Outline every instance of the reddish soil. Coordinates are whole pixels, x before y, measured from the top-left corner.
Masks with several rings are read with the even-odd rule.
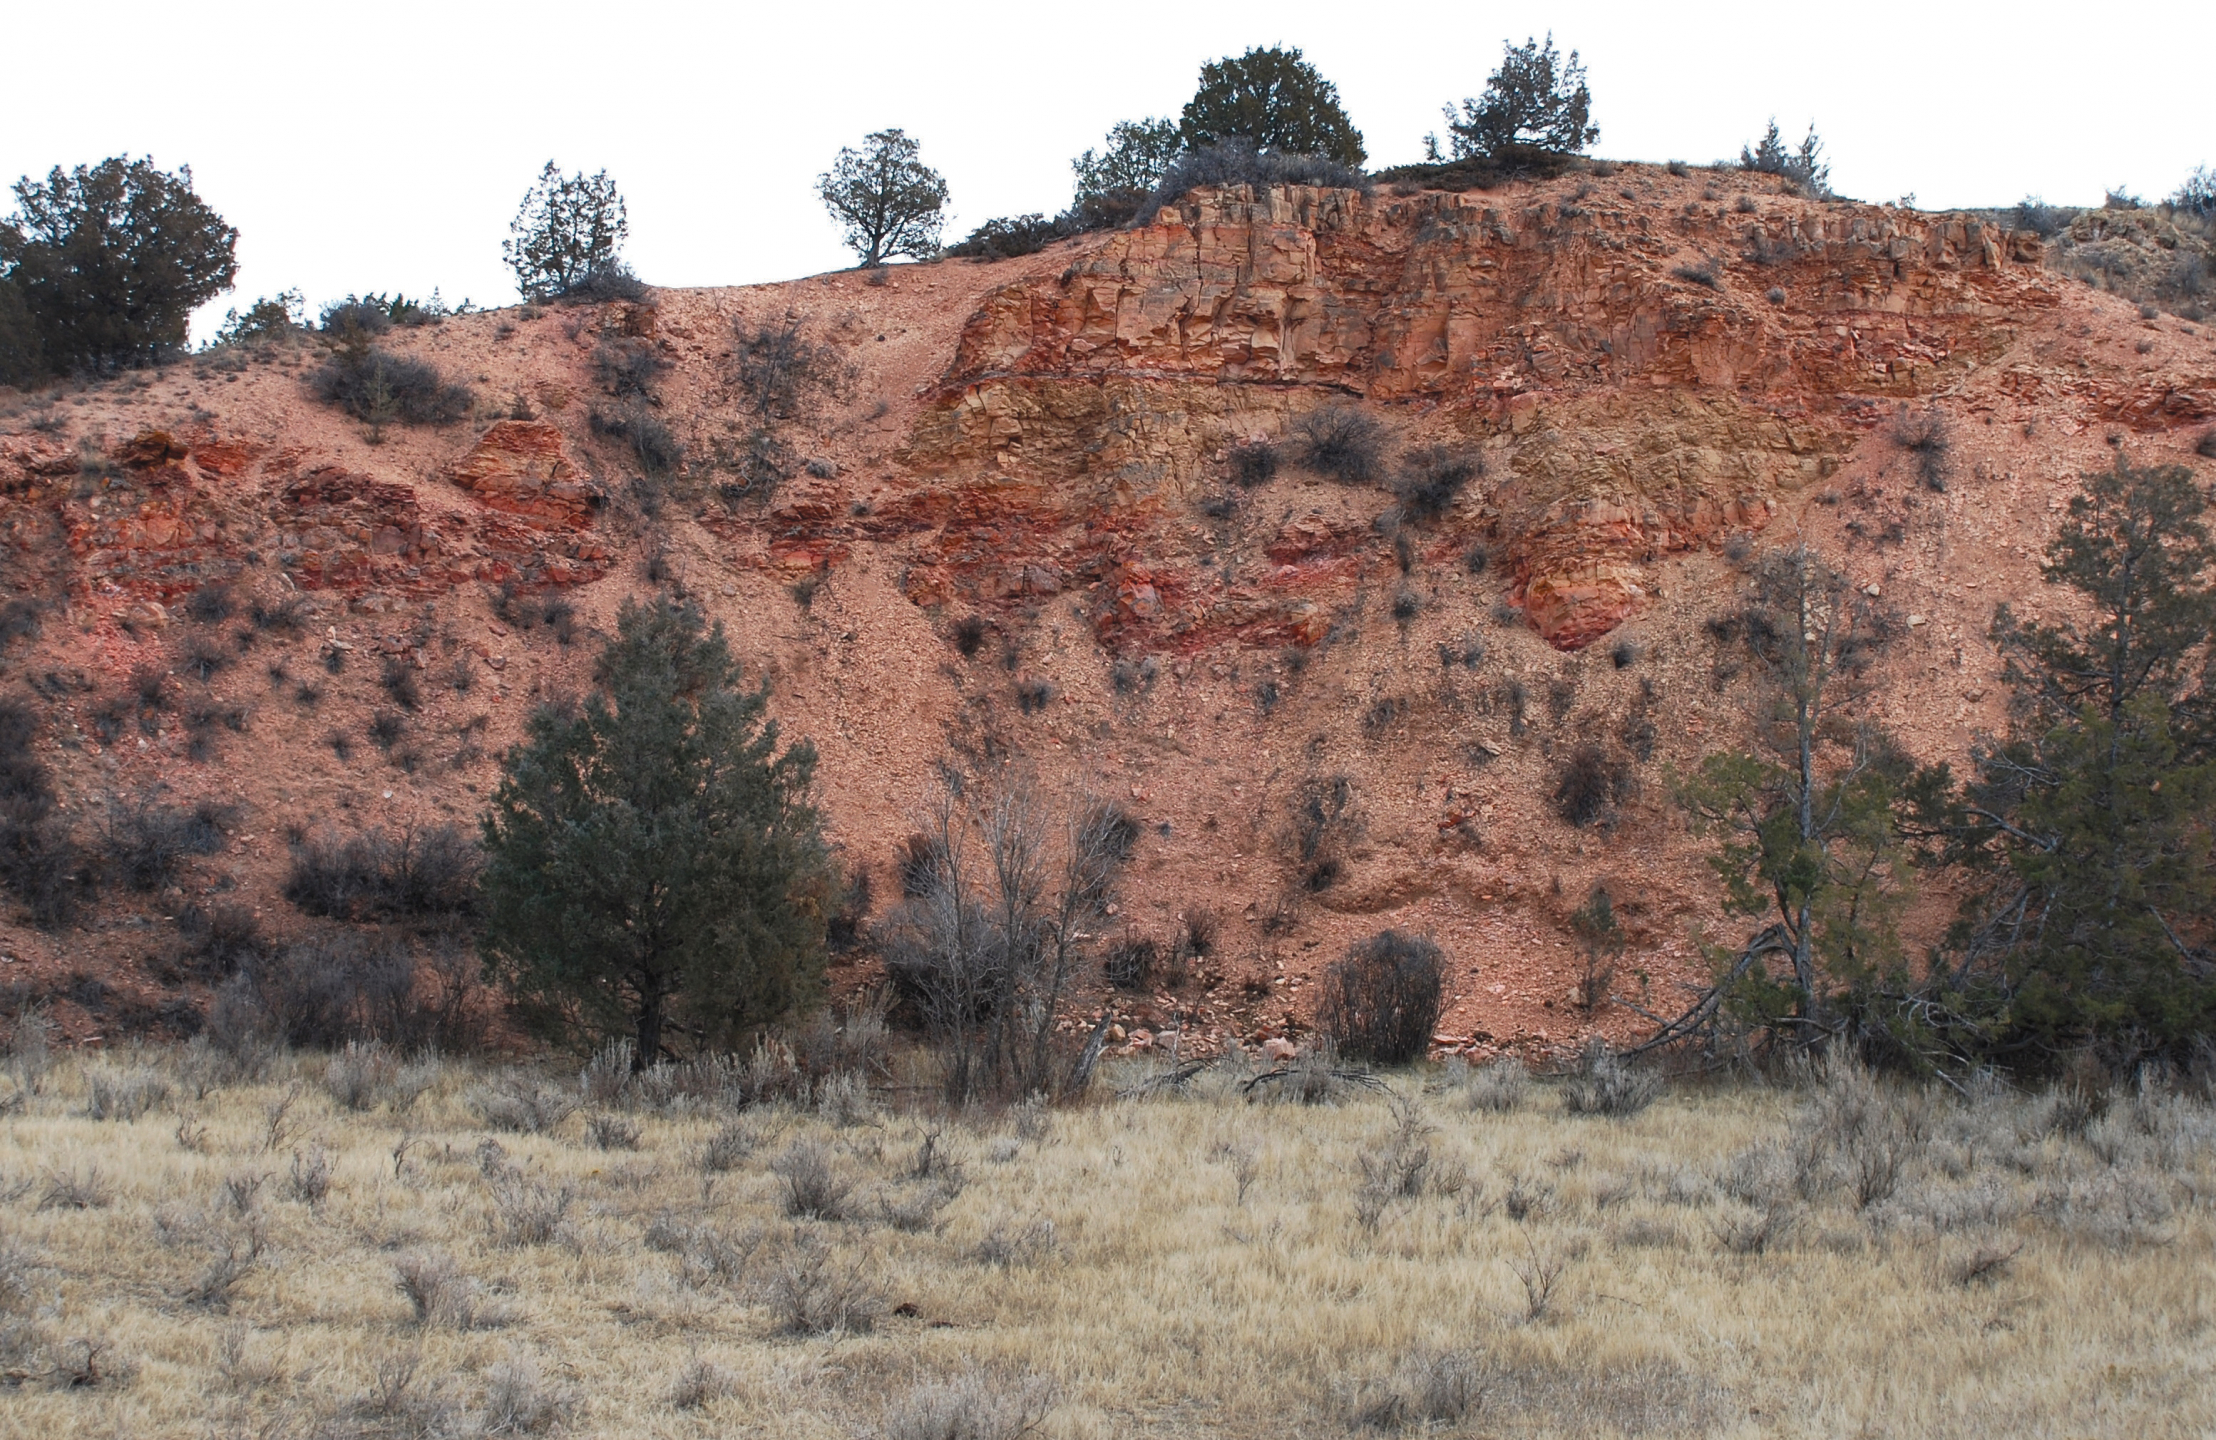
[[[534,702],[580,684],[622,601],[668,576],[723,622],[786,726],[821,750],[821,799],[847,863],[872,875],[880,917],[897,889],[892,857],[943,764],[1119,800],[1146,824],[1115,924],[1165,940],[1188,910],[1219,914],[1218,951],[1177,992],[1111,998],[1096,984],[1072,1008],[1153,1029],[1182,1021],[1190,1045],[1300,1031],[1320,966],[1382,926],[1430,933],[1452,961],[1445,1046],[1557,1048],[1646,1024],[1625,1005],[1577,1010],[1570,912],[1604,881],[1631,933],[1624,994],[1662,1010],[1705,973],[1697,937],[1730,935],[1700,843],[1668,804],[1666,774],[1743,737],[1747,679],[1720,679],[1703,620],[1733,605],[1747,578],[1732,554],[1805,536],[1911,618],[1872,707],[1919,756],[1961,758],[2006,705],[1987,629],[1995,602],[2050,608],[2038,556],[2080,474],[2125,455],[2187,464],[2216,410],[2216,335],[2052,274],[2036,241],[1958,217],[1792,198],[1766,178],[1627,168],[1483,193],[1200,192],[1145,226],[997,264],[941,263],[735,289],[659,292],[650,304],[485,312],[387,338],[478,392],[475,421],[373,434],[312,398],[310,343],[0,403],[0,530],[13,589],[44,606],[42,631],[7,650],[8,682],[51,718],[41,749],[89,837],[108,795],[159,786],[240,806],[231,844],[148,904],[108,896],[83,927],[54,934],[0,922],[0,985],[48,998],[74,1038],[206,996],[170,962],[180,908],[228,896],[281,934],[304,924],[277,895],[291,832],[470,822]],[[1227,483],[1228,451],[1338,403],[1364,406],[1404,452],[1439,443],[1481,455],[1485,473],[1396,550],[1389,488],[1286,471],[1250,492]],[[792,315],[851,370],[842,393],[783,426],[802,469],[768,498],[724,498],[747,427],[732,376],[734,331]],[[688,450],[684,475],[654,488],[587,416],[610,406],[593,354],[622,342],[665,361],[657,412]],[[1548,805],[1557,765],[1580,738],[1620,745],[1651,724],[1638,794],[1607,827],[1573,829]],[[1346,776],[1358,822],[1336,882],[1312,894],[1298,884],[1287,841],[1300,785]],[[191,620],[191,595],[220,580],[245,604],[301,596],[313,619],[299,638]],[[166,669],[179,708],[103,744],[93,715],[145,665]],[[389,756],[366,738],[387,655],[418,669],[423,706]],[[1899,429],[1929,411],[1951,435],[1944,491],[1924,486]],[[197,761],[179,716],[206,706],[244,713]],[[210,640],[233,659],[203,683],[182,662]],[[1929,892],[1910,923],[1933,934],[1950,900]],[[952,635],[973,614],[989,634],[969,659]],[[574,633],[543,622],[551,597],[575,607]],[[866,952],[835,971],[845,986],[868,982]]]

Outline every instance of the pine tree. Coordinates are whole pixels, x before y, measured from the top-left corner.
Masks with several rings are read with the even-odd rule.
[[[594,690],[579,706],[544,706],[532,717],[526,739],[503,757],[504,776],[483,823],[486,849],[484,953],[533,1021],[548,1034],[585,1042],[628,1033],[641,1067],[676,1052],[736,1046],[747,1033],[812,1005],[820,990],[827,918],[836,907],[835,882],[816,810],[807,802],[816,754],[805,740],[780,748],[778,726],[765,715],[767,687],[745,691],[719,625],[711,631],[692,607],[665,598],[623,606],[616,634],[597,661]]]

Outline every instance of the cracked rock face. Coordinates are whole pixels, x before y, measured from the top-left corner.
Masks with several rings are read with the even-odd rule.
[[[1764,525],[1782,494],[1829,475],[1860,429],[1992,356],[1997,318],[2053,303],[2052,286],[2024,242],[1969,220],[1774,200],[1753,212],[1690,204],[1677,212],[1615,198],[1574,204],[1428,192],[1407,197],[1284,186],[1195,192],[1145,225],[1110,236],[1065,268],[991,293],[969,322],[905,457],[915,468],[965,484],[1054,487],[1054,504],[1138,523],[1148,508],[1196,499],[1227,445],[1277,434],[1314,406],[1355,397],[1383,413],[1401,440],[1444,439],[1485,449],[1492,475],[1447,523],[1504,545],[1531,623],[1556,647],[1574,650],[1608,632],[1654,592],[1645,565],[1656,556]],[[1135,633],[1235,632],[1282,643],[1287,627],[1238,613],[1250,598],[1188,590],[1187,611],[1120,600],[1111,627]]]

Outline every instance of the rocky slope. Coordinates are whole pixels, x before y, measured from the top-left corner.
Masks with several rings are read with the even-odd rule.
[[[1118,799],[1147,824],[1116,924],[1165,941],[1191,911],[1218,915],[1217,949],[1178,988],[1111,998],[1126,1024],[1200,1044],[1299,1031],[1313,975],[1351,941],[1388,925],[1435,935],[1452,960],[1446,1044],[1557,1046],[1643,1024],[1626,1005],[1575,1009],[1569,912],[1606,882],[1633,937],[1619,992],[1658,1007],[1701,972],[1695,932],[1724,929],[1697,843],[1667,805],[1664,774],[1740,734],[1748,696],[1701,627],[1740,592],[1750,551],[1805,536],[1903,612],[1877,710],[1919,754],[1957,756],[2004,715],[1986,624],[1998,599],[2042,607],[2037,554],[2079,472],[2125,454],[2186,462],[2216,411],[2216,335],[2054,274],[2037,240],[1973,218],[1795,199],[1764,177],[1627,166],[1487,192],[1197,191],[1147,225],[991,265],[950,262],[740,289],[660,292],[648,303],[475,314],[386,339],[477,391],[475,420],[374,433],[312,399],[313,344],[202,356],[189,365],[0,406],[0,515],[9,583],[40,621],[7,649],[8,684],[48,720],[38,746],[89,839],[109,797],[157,786],[238,806],[223,848],[145,904],[111,894],[79,929],[0,928],[0,983],[47,1000],[78,1037],[154,1013],[186,1025],[206,979],[177,964],[173,917],[228,895],[281,935],[307,924],[277,896],[291,834],[469,820],[532,703],[575,686],[625,594],[674,583],[725,623],[789,729],[819,745],[824,807],[851,868],[871,876],[880,917],[896,893],[895,850],[944,767]],[[774,421],[795,473],[770,496],[740,482],[751,437],[741,339],[789,319],[836,358],[834,385]],[[1234,454],[1328,405],[1359,406],[1390,438],[1374,482],[1347,485],[1289,467],[1264,486],[1232,484]],[[1607,825],[1574,829],[1548,805],[1560,764],[1584,742],[1622,758],[1638,781]],[[1403,462],[1439,447],[1483,469],[1436,515],[1395,495]],[[649,482],[609,418],[659,418],[690,457],[679,475]],[[1323,872],[1296,853],[1303,796],[1345,801]],[[1902,439],[1937,424],[1949,441],[1935,473]],[[251,602],[307,620],[297,638],[246,620]],[[384,687],[387,660],[419,677],[413,711]],[[655,369],[650,412],[608,393]],[[842,958],[841,983],[868,983],[867,949]],[[376,711],[399,715],[400,735],[367,741]]]

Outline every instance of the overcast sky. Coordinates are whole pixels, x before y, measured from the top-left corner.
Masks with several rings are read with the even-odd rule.
[[[200,193],[241,230],[239,288],[198,317],[203,339],[230,303],[297,286],[313,304],[364,288],[508,305],[516,295],[498,249],[524,191],[543,161],[612,174],[629,204],[631,263],[651,283],[685,286],[782,280],[851,263],[811,187],[839,147],[878,127],[905,127],[952,186],[951,239],[992,215],[1056,210],[1070,199],[1070,159],[1119,119],[1178,113],[1204,61],[1257,44],[1295,44],[1336,84],[1376,166],[1415,159],[1444,102],[1481,91],[1505,40],[1549,28],[1588,65],[1602,156],[1653,161],[1731,156],[1774,114],[1790,138],[1817,124],[1843,194],[1937,207],[2004,204],[2035,192],[2056,203],[2097,203],[2108,185],[2158,198],[2216,155],[2216,107],[2201,71],[2216,48],[2216,6],[2199,0],[2072,7],[1586,4],[1475,5],[1118,0],[1107,4],[773,5],[384,3],[376,6],[56,2],[14,6],[7,28],[13,60],[0,94],[0,180],[127,152],[193,168]]]

